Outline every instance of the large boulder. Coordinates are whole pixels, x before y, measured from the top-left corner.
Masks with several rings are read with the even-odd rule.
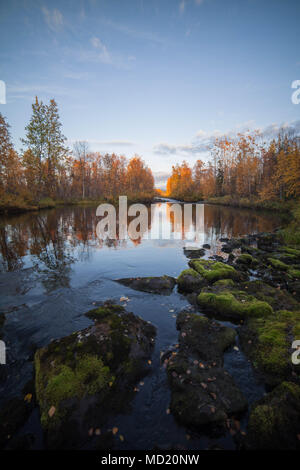
[[[224,351],[234,343],[236,334],[233,329],[223,326],[198,314],[184,311],[178,317],[177,326],[180,332],[179,339],[179,348],[175,351],[165,360],[166,364],[168,377],[171,389],[171,398],[170,409],[178,421],[194,429],[208,433],[224,432],[226,419],[233,415],[237,416],[247,408],[247,402],[230,375],[222,366]]]
[[[127,313],[122,306],[105,303],[104,305],[87,313],[88,317],[94,320],[94,324],[86,329],[74,333],[69,336],[53,341],[46,347],[38,350],[35,355],[36,389],[36,395],[40,408],[42,425],[46,433],[48,447],[74,448],[88,438],[89,428],[96,428],[104,424],[108,417],[123,410],[128,404],[134,393],[134,385],[150,368],[148,363],[154,343],[155,329],[152,325],[131,313]]]

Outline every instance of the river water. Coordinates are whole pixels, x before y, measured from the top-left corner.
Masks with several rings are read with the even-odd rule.
[[[0,218],[0,312],[6,314],[2,337],[7,347],[7,360],[6,373],[0,376],[0,405],[7,399],[20,393],[24,385],[33,374],[32,358],[34,349],[47,345],[50,340],[64,336],[91,325],[91,321],[83,314],[96,303],[110,298],[120,303],[120,297],[128,297],[127,309],[156,325],[157,333],[151,373],[147,376],[126,413],[114,418],[108,427],[117,426],[126,440],[117,444],[122,449],[151,449],[155,447],[168,448],[202,449],[215,446],[234,449],[234,443],[230,435],[212,438],[194,433],[180,425],[166,411],[169,406],[170,394],[164,369],[160,366],[160,352],[177,343],[176,314],[188,304],[187,299],[175,290],[169,297],[135,291],[114,281],[118,278],[144,276],[157,276],[165,274],[176,277],[187,267],[188,260],[184,253],[184,248],[208,243],[212,246],[205,256],[222,255],[220,238],[240,236],[253,233],[273,230],[283,223],[277,214],[266,213],[204,204],[202,208],[203,224],[196,243],[190,239],[195,230],[195,220],[186,228],[175,222],[170,211],[170,202],[156,202],[152,210],[152,222],[150,216],[148,228],[138,240],[112,240],[101,241],[97,238],[96,226],[99,219],[96,215],[96,207],[83,207],[73,206]],[[250,404],[264,393],[264,388],[256,379],[249,363],[242,353],[232,348],[224,355],[225,366],[247,397]],[[39,422],[39,413],[37,408],[21,432],[33,432],[36,436],[34,448],[43,448],[43,437]],[[171,239],[153,239],[153,233],[159,233],[159,226],[162,233],[171,233]]]

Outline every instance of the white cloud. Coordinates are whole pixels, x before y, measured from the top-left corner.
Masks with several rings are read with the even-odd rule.
[[[135,144],[134,142],[123,140],[122,140],[102,141],[94,139],[83,139],[86,141],[92,146],[97,147],[105,146],[114,147],[125,147],[134,146]],[[75,140],[70,140],[68,141],[69,145],[75,144],[74,143],[78,140],[83,140],[81,139],[77,139]]]
[[[201,5],[204,1],[205,0],[195,0],[196,5]]]
[[[57,9],[49,10],[45,7],[42,7],[42,11],[44,15],[44,18],[49,28],[54,31],[57,31],[62,27],[63,23],[63,16],[61,12]]]
[[[276,137],[280,132],[298,135],[300,134],[300,120],[289,123],[285,122],[280,124],[274,123],[263,128],[259,128],[255,127],[255,123],[253,120],[238,124],[235,128],[225,132],[215,130],[210,133],[200,129],[196,134],[195,138],[189,144],[176,144],[160,143],[154,146],[154,153],[161,155],[173,155],[194,156],[209,151],[214,143],[216,138],[228,138],[235,139],[238,133],[245,133],[257,130],[263,139],[269,140]]]
[[[91,43],[94,48],[98,51],[98,57],[101,62],[106,63],[112,63],[112,59],[110,53],[109,53],[107,48],[98,37],[92,37],[91,39]]]

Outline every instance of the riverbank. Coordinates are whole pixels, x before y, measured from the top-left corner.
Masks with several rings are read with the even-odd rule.
[[[260,199],[254,198],[251,199],[247,198],[238,198],[230,196],[224,196],[220,197],[212,197],[205,200],[203,202],[211,204],[221,205],[235,207],[240,208],[244,208],[258,210],[267,210],[285,212],[291,212],[297,206],[297,201],[264,201]]]
[[[62,206],[70,206],[74,205],[79,206],[96,206],[103,203],[109,203],[118,206],[119,202],[119,196],[111,197],[106,197],[95,199],[68,199],[64,200],[60,199],[54,200],[49,197],[43,198],[38,201],[34,201],[26,197],[7,195],[0,197],[0,214],[16,214],[33,211],[38,211],[44,209],[49,209]],[[145,193],[127,195],[128,204],[140,203],[145,204],[150,204],[155,201],[154,198],[158,195],[154,192]]]

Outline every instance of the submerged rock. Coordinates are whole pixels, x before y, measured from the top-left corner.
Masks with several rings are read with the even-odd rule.
[[[245,442],[245,447],[248,449],[300,450],[300,437],[299,433],[300,413],[300,387],[293,383],[289,382],[283,382],[270,393],[265,396],[254,405],[249,419],[247,436]]]
[[[247,406],[246,400],[227,371],[222,368],[224,351],[235,342],[236,331],[197,314],[184,311],[179,314],[177,321],[177,326],[180,331],[179,347],[178,351],[174,351],[166,361],[168,377],[171,389],[171,397],[170,410],[180,422],[199,431],[211,432],[224,431],[226,419],[232,415],[237,415],[245,410]]]
[[[117,279],[117,283],[118,282],[126,286],[136,290],[152,293],[158,294],[169,295],[172,291],[177,281],[171,276],[164,275],[159,277],[147,277],[127,278]]]
[[[73,448],[87,439],[90,428],[97,428],[103,424],[109,416],[124,410],[134,393],[134,386],[137,380],[148,372],[149,368],[148,360],[151,354],[154,342],[155,330],[153,326],[131,313],[127,313],[123,307],[106,302],[103,306],[86,313],[88,317],[94,319],[94,325],[63,338],[52,342],[46,347],[38,350],[35,355],[36,387],[36,393],[41,412],[41,422],[47,436],[48,447],[56,447]]]
[[[252,318],[247,321],[239,331],[242,347],[245,352],[251,360],[254,366],[263,376],[265,383],[272,386],[279,384],[284,380],[289,380],[292,378],[300,382],[300,375],[299,366],[292,365],[291,354],[293,351],[291,348],[293,340],[300,338],[300,312],[279,311],[275,314],[262,318]]]
[[[184,254],[187,258],[192,259],[199,258],[205,255],[205,249],[201,248],[191,248],[185,247],[183,248]]]

